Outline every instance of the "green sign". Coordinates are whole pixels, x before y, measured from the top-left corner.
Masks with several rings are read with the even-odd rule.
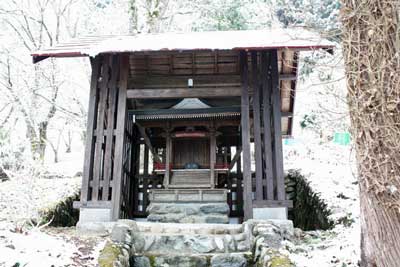
[[[350,133],[346,132],[336,132],[334,136],[334,142],[335,144],[344,145],[349,145],[350,143],[351,137]]]

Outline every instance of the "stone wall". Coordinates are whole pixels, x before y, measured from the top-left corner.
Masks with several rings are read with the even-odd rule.
[[[195,267],[248,267],[252,266],[263,267],[293,267],[287,255],[280,254],[280,250],[287,240],[293,237],[293,225],[291,221],[270,220],[266,221],[250,220],[241,225],[228,225],[192,224],[194,225],[159,223],[138,223],[128,220],[119,220],[114,226],[105,247],[100,253],[99,262],[99,267]]]
[[[147,210],[148,214],[147,220],[152,222],[173,223],[219,223],[224,224],[229,223],[229,206],[225,203],[206,203],[208,204],[200,203],[151,203]]]

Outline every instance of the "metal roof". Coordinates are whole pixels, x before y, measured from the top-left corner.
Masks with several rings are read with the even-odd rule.
[[[232,117],[240,117],[240,107],[215,107],[213,108],[189,109],[172,109],[150,110],[130,110],[127,112],[131,115],[134,115],[136,120],[154,120],[177,119],[212,119]]]
[[[321,38],[318,34],[299,28],[239,31],[190,32],[184,33],[170,33],[148,34],[125,35],[119,36],[94,36],[77,38],[65,43],[61,43],[52,47],[32,53],[34,63],[38,62],[48,57],[72,57],[93,56],[106,53],[140,52],[163,51],[181,51],[204,50],[252,50],[275,49],[281,49],[285,48],[295,50],[331,49],[335,46],[333,43]]]

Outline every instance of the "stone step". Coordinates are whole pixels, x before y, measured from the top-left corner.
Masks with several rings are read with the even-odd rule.
[[[149,254],[145,255],[137,255],[133,257],[131,266],[136,267],[177,267],[175,266],[184,267],[249,267],[253,265],[252,253],[248,252],[243,253],[237,253],[215,254],[182,255],[171,253],[167,255]]]
[[[151,222],[170,223],[188,223],[192,224],[197,223],[212,223],[229,224],[229,219],[228,215],[229,213],[229,206],[225,203],[172,203],[163,203],[151,202],[147,210],[148,213],[147,220]]]
[[[245,234],[217,236],[213,235],[194,235],[164,234],[160,235],[146,234],[142,236],[143,240],[135,240],[134,244],[138,252],[146,254],[150,253],[159,254],[167,252],[177,252],[178,254],[193,255],[209,253],[222,253],[243,252],[250,251],[250,243],[249,238]]]
[[[138,234],[134,240],[134,244],[137,253],[148,254],[148,253],[157,254],[168,252],[189,255],[207,254],[211,253],[218,254],[224,253],[245,252],[250,251],[250,243],[251,235],[247,229],[241,225],[224,225],[224,226],[212,224],[195,224],[189,225],[179,224],[145,223],[141,222],[136,225],[138,225],[140,234]]]
[[[164,223],[142,222],[135,222],[139,228],[140,232],[146,233],[147,232],[158,234],[166,233],[171,234],[177,233],[182,234],[195,234],[218,235],[231,234],[231,235],[243,233],[245,231],[243,224],[193,224],[171,223]]]

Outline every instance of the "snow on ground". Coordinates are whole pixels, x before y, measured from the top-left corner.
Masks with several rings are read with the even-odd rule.
[[[36,267],[41,266],[45,267],[82,266],[96,266],[96,262],[99,251],[104,246],[104,242],[95,237],[86,237],[78,236],[74,228],[61,228],[57,229],[49,228],[43,230],[36,228],[28,230],[21,230],[17,228],[12,224],[2,221],[0,224],[0,267],[7,267],[16,266]]]
[[[330,143],[320,143],[318,139],[303,136],[303,138],[294,139],[291,145],[284,145],[284,149],[285,165],[286,169],[299,169],[303,175],[305,175],[314,191],[320,193],[321,198],[325,200],[332,212],[331,218],[336,221],[340,218],[351,225],[345,226],[339,223],[333,230],[327,231],[320,231],[304,232],[299,243],[290,249],[291,253],[291,257],[296,263],[298,267],[329,266],[358,266],[360,241],[359,218],[359,207],[358,186],[356,181],[354,156],[350,146],[343,146]]]
[[[54,228],[20,227],[27,218],[36,218],[39,210],[52,205],[58,201],[74,193],[79,188],[82,178],[73,176],[82,170],[83,154],[81,150],[63,157],[61,162],[55,164],[51,163],[46,164],[47,173],[46,178],[34,178],[26,176],[17,176],[8,181],[0,183],[0,267],[11,267],[18,263],[22,266],[32,267],[41,266],[95,266],[98,253],[104,244],[102,238],[80,236],[76,233],[75,228]],[[298,242],[288,245],[290,256],[298,267],[305,267],[356,266],[359,258],[359,215],[358,186],[356,182],[354,156],[350,146],[340,146],[327,141],[323,142],[312,134],[306,131],[295,134],[295,139],[284,145],[285,169],[300,169],[302,174],[306,176],[312,187],[325,200],[332,212],[332,219],[347,218],[348,226],[340,224],[330,231],[321,231],[303,232]]]
[[[46,173],[42,178],[26,175],[16,175],[8,181],[0,183],[0,267],[15,267],[20,266],[33,267],[96,266],[97,255],[104,244],[102,240],[97,237],[83,236],[77,234],[74,227],[70,228],[61,228],[43,227],[29,223],[29,218],[38,219],[40,210],[51,206],[63,199],[77,192],[81,184],[81,177],[74,177],[82,168],[82,160],[81,151],[64,156],[62,162],[47,164]]]

